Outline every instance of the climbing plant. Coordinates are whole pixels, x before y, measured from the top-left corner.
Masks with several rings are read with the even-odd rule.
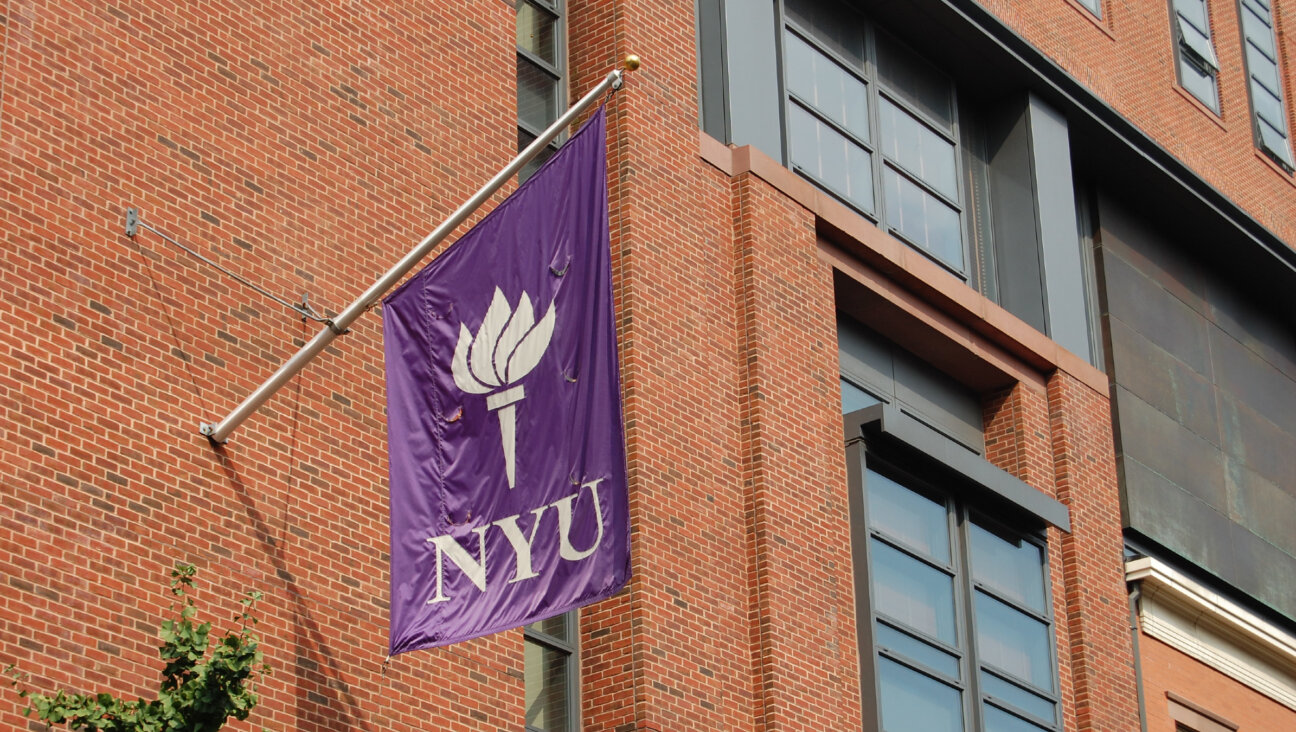
[[[212,649],[210,622],[197,623],[193,597],[195,566],[180,563],[171,573],[170,591],[176,599],[171,610],[179,609],[178,617],[161,622],[159,654],[165,663],[157,697],[153,700],[125,700],[108,693],[90,694],[68,694],[61,690],[52,695],[34,693],[26,688],[26,675],[9,666],[13,686],[29,704],[24,713],[35,716],[49,724],[64,724],[70,729],[94,732],[211,732],[220,729],[231,718],[245,720],[259,700],[254,687],[259,677],[269,673],[253,629],[258,622],[253,615],[254,604],[262,597],[260,592],[250,592],[241,600],[242,610],[235,618],[237,626],[225,632]]]

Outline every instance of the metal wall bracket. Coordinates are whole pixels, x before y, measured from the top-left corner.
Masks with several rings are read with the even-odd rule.
[[[126,208],[125,234],[129,237],[134,237],[137,233],[140,221],[138,209],[134,208]]]

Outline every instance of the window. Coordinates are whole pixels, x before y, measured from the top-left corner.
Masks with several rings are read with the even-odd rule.
[[[956,107],[952,80],[894,40],[842,7],[806,0],[787,0],[784,4],[783,51],[788,155],[792,168],[956,273],[965,276],[966,263]]]
[[[516,40],[517,56],[518,151],[530,144],[565,111],[564,61],[566,52],[561,13],[561,0],[517,0]],[[525,722],[527,730],[538,732],[569,732],[578,729],[577,677],[578,657],[576,652],[577,610],[528,625],[524,629]],[[519,171],[519,180],[526,180],[558,149],[556,140]]]
[[[974,392],[923,360],[887,339],[844,312],[839,312],[837,318],[838,351],[844,414],[878,403],[891,404],[926,427],[978,455],[984,453],[985,445],[980,400]]]
[[[1206,0],[1172,0],[1172,20],[1176,41],[1176,52],[1179,82],[1183,88],[1216,113],[1220,111],[1217,86],[1218,62],[1213,48]]]
[[[1240,14],[1252,112],[1253,128],[1257,147],[1268,155],[1289,172],[1293,172],[1293,161],[1276,46],[1271,0],[1240,0]]]
[[[517,0],[517,20],[516,33],[517,55],[518,147],[520,151],[532,142],[565,111],[564,59],[565,55],[565,41],[562,30],[561,0]],[[556,142],[531,161],[520,173],[521,180],[530,176],[557,148]]]
[[[967,451],[950,451],[930,432],[914,429],[915,421],[888,405],[878,404],[845,416],[849,431],[859,428],[859,439],[848,438],[852,533],[866,715],[875,714],[881,729],[890,731],[957,732],[1055,732],[1062,728],[1044,525],[1070,530],[1065,507]]]
[[[525,643],[525,715],[526,729],[535,732],[571,732],[577,729],[578,709],[575,691],[577,687],[576,619],[577,610],[528,625],[524,629]]]
[[[979,64],[933,63],[938,59],[966,55],[937,47],[906,24],[888,31],[857,11],[863,4],[837,0],[778,0],[769,4],[729,0],[698,0],[698,66],[703,130],[726,144],[755,147],[795,172],[1076,355],[1101,364],[1090,344],[1097,323],[1086,319],[1085,299],[1088,295],[1076,223],[1068,116],[1014,78]]]
[[[1102,0],[1078,0],[1078,2],[1094,14],[1098,18],[1102,18]]]
[[[1175,722],[1175,732],[1235,732],[1239,729],[1238,725],[1172,692],[1166,692],[1169,715]]]
[[[873,459],[864,475],[872,634],[879,712],[882,729],[946,731],[973,729],[1016,731],[1057,730],[1058,704],[1044,547],[1041,540],[1014,532],[917,480]]]

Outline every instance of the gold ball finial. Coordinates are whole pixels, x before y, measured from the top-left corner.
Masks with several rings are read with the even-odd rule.
[[[636,71],[640,66],[641,62],[639,56],[634,54],[630,54],[625,57],[623,67],[628,71]]]

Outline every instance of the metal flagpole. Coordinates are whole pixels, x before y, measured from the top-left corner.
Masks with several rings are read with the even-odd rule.
[[[576,117],[609,90],[618,90],[622,87],[624,71],[635,71],[639,65],[638,56],[626,56],[623,68],[614,70],[563,114],[508,164],[399,261],[286,362],[268,379],[251,393],[221,421],[214,424],[202,423],[199,431],[215,444],[224,444],[233,431],[338,336],[344,334],[352,323],[378,300],[434,248],[550,142],[569,126]]]

